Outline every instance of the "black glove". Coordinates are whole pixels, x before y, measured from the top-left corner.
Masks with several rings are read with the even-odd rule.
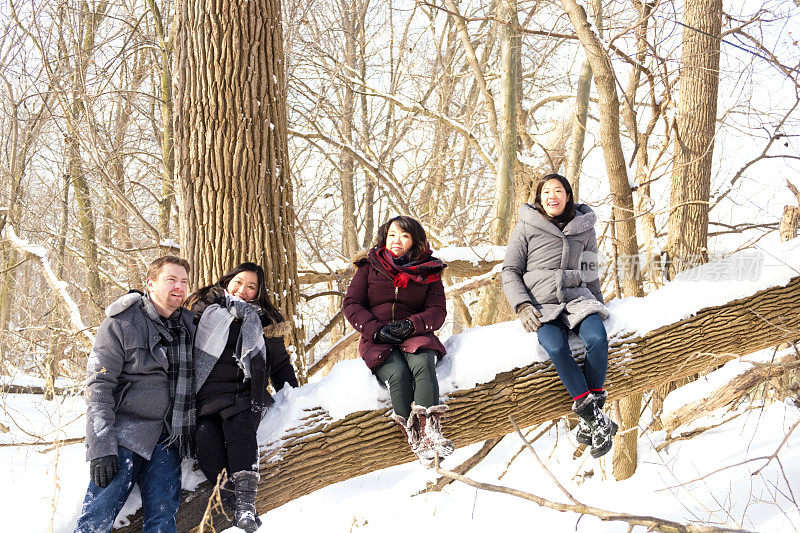
[[[535,332],[542,324],[539,318],[542,316],[540,312],[534,308],[532,304],[528,303],[523,303],[518,307],[517,312],[524,329],[528,332]]]
[[[117,472],[117,457],[114,455],[107,455],[90,461],[90,477],[95,484],[102,488],[108,486]]]
[[[374,339],[376,343],[381,344],[400,344],[403,339],[399,338],[393,333],[391,329],[390,324],[386,324],[381,327],[375,335]]]
[[[391,333],[396,337],[402,340],[406,339],[413,335],[415,329],[413,324],[409,319],[405,319],[405,320],[393,322],[388,325]]]

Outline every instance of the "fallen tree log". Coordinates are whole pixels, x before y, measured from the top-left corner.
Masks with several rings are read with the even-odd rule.
[[[611,337],[607,383],[612,398],[623,397],[718,365],[730,359],[800,337],[800,277],[794,277],[785,285],[762,290],[748,297],[700,310],[693,316],[640,335],[630,333]],[[329,485],[413,459],[399,432],[382,410],[360,411],[335,421],[321,408],[307,411],[307,415],[277,443],[267,447],[261,458],[261,479],[257,502],[259,512],[264,513],[294,499]],[[450,406],[444,432],[460,447],[513,432],[508,415],[513,416],[521,428],[561,417],[569,412],[570,400],[552,365],[548,362],[534,364],[500,373],[492,380],[469,389],[454,392],[446,400]],[[179,515],[178,531],[187,531],[196,526],[202,517],[210,491],[210,484],[206,483],[193,492],[185,492]],[[136,517],[124,531],[133,531],[141,527],[140,518]],[[222,520],[218,516],[214,526],[219,527]]]

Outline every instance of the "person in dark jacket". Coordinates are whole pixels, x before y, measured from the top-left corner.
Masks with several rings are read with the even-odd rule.
[[[244,262],[225,274],[214,284],[200,289],[189,298],[186,306],[195,313],[197,324],[194,352],[197,414],[196,448],[199,466],[209,480],[215,482],[222,471],[226,470],[232,479],[235,496],[234,524],[248,532],[255,531],[261,524],[255,509],[255,500],[258,483],[258,454],[256,432],[264,411],[274,401],[267,390],[267,375],[276,391],[286,384],[297,388],[298,383],[282,338],[289,325],[268,299],[263,269],[254,263]],[[231,493],[224,485],[223,493],[228,501]]]
[[[355,257],[353,261],[357,268],[344,300],[343,313],[352,326],[361,333],[359,348],[360,355],[379,380],[388,386],[393,408],[392,418],[401,428],[413,451],[424,465],[432,465],[436,455],[443,458],[453,452],[453,444],[441,434],[441,417],[448,407],[439,403],[439,391],[435,368],[437,360],[445,355],[446,350],[434,332],[443,325],[446,315],[446,303],[441,274],[446,265],[432,256],[425,232],[419,222],[409,216],[397,216],[383,224],[378,230],[373,248]]]
[[[192,348],[195,326],[188,312],[181,306],[188,293],[189,262],[174,256],[162,256],[149,265],[145,285],[147,294],[132,290],[108,306],[87,362],[86,398],[87,402],[86,431],[87,458],[90,462],[90,480],[75,532],[111,532],[115,519],[135,485],[139,485],[142,500],[143,532],[175,532],[181,487],[180,458],[191,456],[195,424]]]
[[[543,177],[537,185],[534,205],[523,204],[520,209],[519,220],[510,237],[502,270],[503,289],[508,300],[519,316],[523,326],[529,332],[538,332],[538,340],[548,353],[562,381],[573,399],[573,410],[580,418],[577,435],[578,442],[592,445],[591,455],[598,458],[610,450],[617,425],[603,414],[602,409],[607,396],[604,386],[608,355],[608,340],[603,321],[608,315],[604,302],[597,273],[597,242],[594,229],[596,216],[590,206],[574,203],[571,186],[566,178],[557,174],[551,174]],[[568,342],[569,332],[576,333],[586,347],[586,355],[582,369],[572,354]]]

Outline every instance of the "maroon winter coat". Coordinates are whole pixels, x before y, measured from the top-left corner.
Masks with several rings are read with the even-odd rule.
[[[389,344],[378,344],[373,341],[375,334],[384,324],[409,318],[414,326],[414,334],[399,345],[399,349],[412,354],[423,348],[437,351],[440,359],[447,351],[434,333],[443,325],[446,315],[446,303],[444,287],[441,279],[425,284],[410,281],[407,287],[395,287],[392,276],[384,270],[373,249],[367,254],[362,252],[352,261],[358,268],[348,288],[343,305],[344,316],[361,335],[359,353],[369,368],[373,369],[384,361],[394,346]]]

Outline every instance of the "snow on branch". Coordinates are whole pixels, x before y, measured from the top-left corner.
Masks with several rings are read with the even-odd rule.
[[[47,249],[42,246],[31,244],[18,236],[10,224],[6,224],[0,236],[8,241],[22,253],[38,262],[42,268],[45,279],[48,285],[63,302],[68,310],[70,322],[75,333],[83,335],[92,345],[95,339],[89,328],[84,323],[77,304],[67,290],[68,284],[57,277],[50,264]]]
[[[678,279],[646,297],[617,299],[609,305],[613,316],[605,322],[610,335],[607,386],[612,399],[624,397],[800,336],[800,275],[793,265],[800,264],[800,242],[791,241],[762,249],[762,263],[755,275],[726,280],[737,257],[749,265],[749,256],[744,254],[686,271]],[[414,459],[394,423],[384,415],[391,409],[388,395],[360,359],[339,362],[324,379],[295,389],[285,388],[275,395],[275,403],[259,429],[261,479],[257,504],[260,513],[334,483]],[[533,333],[526,333],[517,320],[478,328],[451,337],[444,342],[448,352],[437,369],[441,393],[450,407],[444,432],[459,447],[512,432],[509,416],[513,416],[520,427],[529,427],[569,413],[571,400]],[[185,531],[195,526],[204,509],[210,487],[202,485],[182,501],[178,528]],[[576,355],[581,358],[583,350],[575,346]]]

